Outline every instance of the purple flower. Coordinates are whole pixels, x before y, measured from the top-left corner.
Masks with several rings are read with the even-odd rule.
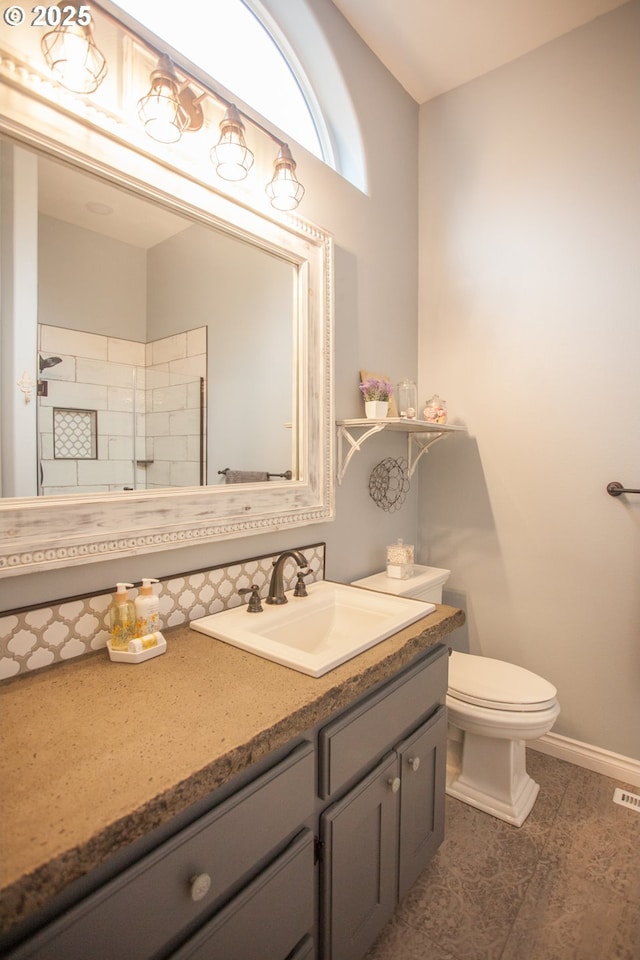
[[[366,401],[388,401],[393,392],[393,385],[388,381],[383,379],[367,378],[358,385]]]

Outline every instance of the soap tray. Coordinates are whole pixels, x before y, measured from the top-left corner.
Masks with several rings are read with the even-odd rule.
[[[157,639],[157,643],[155,645],[142,650],[135,651],[123,650],[113,650],[111,646],[111,641],[107,639],[107,647],[110,659],[114,661],[132,663],[140,663],[158,656],[166,652],[167,646],[166,640],[160,631],[157,631],[155,635]]]

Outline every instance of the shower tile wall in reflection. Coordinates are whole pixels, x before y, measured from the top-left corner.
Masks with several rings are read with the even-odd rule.
[[[60,358],[54,365],[45,367],[40,374],[47,394],[38,399],[41,494],[94,493],[154,487],[199,485],[205,475],[205,454],[204,385],[206,381],[206,327],[189,331],[146,344],[40,324],[40,356]],[[96,457],[60,457],[60,446],[55,444],[54,410],[92,412],[96,426]]]

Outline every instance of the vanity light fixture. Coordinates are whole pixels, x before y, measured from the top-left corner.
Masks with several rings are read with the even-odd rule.
[[[274,174],[265,189],[273,207],[281,211],[291,211],[297,207],[305,192],[295,173],[296,165],[289,147],[260,123],[240,111],[236,106],[214,91],[205,89],[199,94],[194,93],[189,84],[197,83],[187,75],[178,76],[169,56],[162,54],[150,76],[150,89],[137,103],[138,115],[147,134],[157,142],[169,144],[178,142],[184,132],[201,130],[204,123],[202,103],[209,96],[225,106],[225,112],[220,124],[220,139],[209,153],[218,175],[226,181],[240,181],[246,177],[254,162],[254,155],[245,142],[245,120],[278,145],[279,151],[274,162]],[[47,7],[47,16],[56,28],[42,38],[42,51],[59,84],[74,92],[88,94],[95,91],[107,73],[107,62],[93,40],[93,25],[90,6],[61,2],[56,6]],[[140,37],[131,34],[139,44]],[[128,29],[118,22],[121,29]]]
[[[239,113],[235,105],[229,105],[220,124],[221,136],[216,146],[212,148],[210,155],[219,176],[227,181],[238,181],[246,177],[254,162],[253,154],[246,145],[244,137],[245,128]]]
[[[225,105],[225,113],[219,125],[221,133],[219,141],[210,151],[210,157],[220,178],[229,181],[239,181],[246,177],[254,162],[254,155],[245,142],[243,117],[279,145],[279,151],[274,163],[274,176],[265,189],[274,209],[289,211],[297,207],[306,191],[295,175],[296,164],[289,147],[258,122],[240,114],[238,108],[213,91],[206,90],[197,97],[189,88],[189,80],[181,83],[168,56],[163,55],[151,75],[151,90],[138,103],[138,113],[148,135],[157,141],[165,143],[177,142],[185,130],[198,131],[203,125],[202,101],[208,96]]]
[[[103,81],[107,73],[107,65],[105,57],[96,45],[93,36],[93,25],[89,6],[66,2],[47,8],[47,22],[56,23],[55,28],[42,37],[41,46],[46,61],[58,82],[67,89],[75,93],[86,94],[94,92]]]
[[[292,210],[297,207],[305,192],[304,188],[295,175],[296,164],[287,144],[282,143],[274,164],[274,174],[272,179],[267,185],[265,189],[273,207],[282,211]]]
[[[176,143],[186,130],[197,131],[202,127],[203,114],[200,102],[201,98],[195,96],[188,86],[179,82],[169,56],[162,55],[155,70],[150,74],[151,86],[149,92],[138,101],[138,114],[144,126],[145,132],[153,139],[162,143]]]

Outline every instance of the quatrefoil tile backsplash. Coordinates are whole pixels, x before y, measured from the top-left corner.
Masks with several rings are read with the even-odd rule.
[[[0,615],[0,681],[90,653],[105,647],[109,636],[108,610],[113,598],[112,591],[40,606],[21,609]],[[270,579],[274,561],[278,552],[256,558],[162,579],[154,588],[159,597],[160,618],[163,629],[184,625],[194,619],[227,609],[243,602],[238,590],[257,584],[263,597]],[[306,583],[324,579],[325,544],[315,544],[299,548],[308,560],[311,574]],[[295,586],[297,567],[295,563],[285,565],[285,587],[289,590]],[[138,594],[135,588],[129,592],[132,599]]]

